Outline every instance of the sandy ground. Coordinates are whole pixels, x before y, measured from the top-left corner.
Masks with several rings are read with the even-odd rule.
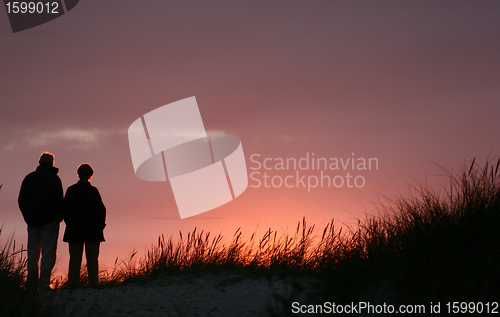
[[[143,285],[129,285],[112,288],[90,289],[60,290],[42,293],[39,297],[43,304],[43,310],[48,310],[56,312],[55,316],[97,316],[102,317],[135,316],[139,317],[178,316],[285,316],[290,315],[292,302],[297,301],[302,304],[310,301],[311,295],[310,291],[313,280],[304,278],[296,279],[275,276],[254,278],[239,274],[208,273],[201,275],[180,275],[158,279]]]

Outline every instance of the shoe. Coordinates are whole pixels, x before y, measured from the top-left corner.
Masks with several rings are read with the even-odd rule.
[[[47,286],[39,287],[39,291],[45,292],[52,291],[54,290],[48,285]]]

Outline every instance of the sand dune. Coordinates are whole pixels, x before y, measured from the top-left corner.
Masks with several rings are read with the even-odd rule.
[[[207,273],[205,274],[183,274],[170,277],[164,277],[147,283],[143,285],[133,284],[111,288],[95,289],[58,290],[41,294],[40,298],[43,304],[43,311],[52,310],[61,316],[94,316],[105,317],[132,316],[136,317],[183,316],[270,316],[274,314],[281,316],[291,312],[291,301],[307,302],[311,295],[310,291],[313,280],[305,278],[295,279],[288,277],[271,276],[267,277],[250,277],[243,274]]]

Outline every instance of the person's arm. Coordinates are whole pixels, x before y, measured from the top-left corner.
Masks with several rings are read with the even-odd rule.
[[[106,219],[106,208],[102,201],[102,198],[97,188],[95,188],[95,204],[94,208],[95,208],[97,214],[97,218],[98,222],[102,227],[104,229],[106,225],[105,221]]]
[[[29,216],[30,210],[29,201],[28,184],[27,186],[28,181],[26,177],[22,182],[18,198],[18,204],[19,208],[25,219],[30,217]]]
[[[26,206],[26,183],[25,185],[26,179],[24,179],[21,185],[21,186],[18,198],[18,205],[21,211],[22,212],[23,212]]]
[[[63,190],[62,183],[59,177],[57,177],[54,182],[54,187],[52,191],[53,197],[54,209],[59,218],[58,220],[61,221],[63,220],[63,202],[64,194]]]
[[[72,210],[73,209],[74,201],[74,194],[71,188],[71,187],[67,189],[66,194],[63,199],[62,208],[63,215],[64,221],[65,222],[67,226],[71,226],[75,224],[75,223]]]
[[[29,173],[24,179],[21,186],[18,198],[18,205],[21,212],[25,221],[29,225],[36,225],[37,220],[37,216],[35,204],[36,200],[36,192],[33,188],[33,175]]]

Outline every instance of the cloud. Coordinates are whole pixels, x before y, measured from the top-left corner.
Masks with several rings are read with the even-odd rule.
[[[5,145],[0,148],[0,152],[11,152],[15,149],[16,145],[16,143],[15,142],[11,142],[6,145]]]
[[[94,129],[88,130],[76,128],[66,128],[61,130],[51,131],[41,131],[43,132],[28,131],[25,136],[24,143],[29,146],[34,147],[64,144],[73,147],[88,148],[98,146],[110,133],[107,131],[100,129]]]

